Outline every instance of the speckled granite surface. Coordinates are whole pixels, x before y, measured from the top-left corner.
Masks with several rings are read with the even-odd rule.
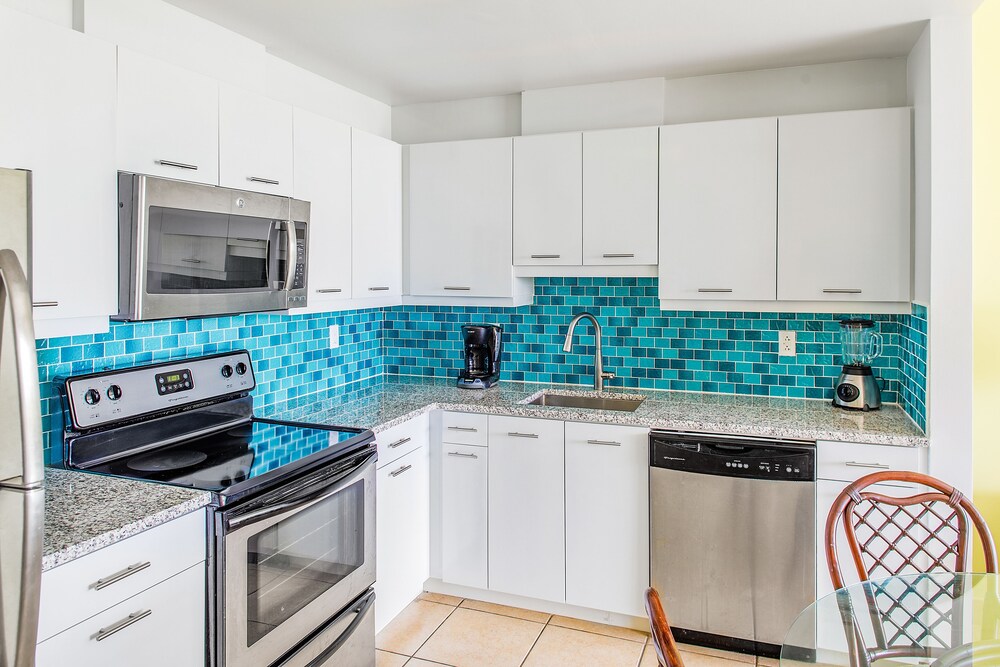
[[[94,474],[52,469],[47,469],[45,480],[45,528],[42,570],[47,570],[193,511],[208,504],[212,496],[208,493],[171,486],[123,479]]]
[[[258,411],[259,416],[371,428],[376,432],[392,427],[422,412],[434,409],[641,426],[664,429],[815,440],[830,440],[903,446],[927,446],[927,439],[899,407],[889,404],[879,411],[865,414],[840,410],[823,401],[661,391],[628,391],[629,396],[641,395],[648,397],[634,413],[526,405],[527,401],[542,392],[597,395],[571,387],[505,382],[485,391],[462,390],[455,387],[453,381],[399,376],[384,376],[373,381],[346,386],[307,396]]]

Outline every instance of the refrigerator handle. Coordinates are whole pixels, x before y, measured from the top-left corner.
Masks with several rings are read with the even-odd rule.
[[[8,479],[0,480],[0,487],[20,489],[33,489],[42,487],[44,476],[40,396],[34,335],[32,302],[27,280],[16,255],[12,250],[4,249],[0,251],[0,346],[5,345],[2,339],[3,319],[9,302],[17,383],[16,391],[21,440],[20,474]],[[0,404],[0,423],[10,423],[3,413],[8,407]]]

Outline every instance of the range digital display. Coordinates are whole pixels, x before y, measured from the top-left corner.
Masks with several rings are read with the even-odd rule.
[[[189,390],[194,387],[193,378],[190,369],[182,369],[165,373],[160,373],[155,375],[155,379],[158,393],[162,395]]]

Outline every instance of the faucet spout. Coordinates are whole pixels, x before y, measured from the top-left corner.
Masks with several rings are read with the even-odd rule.
[[[614,373],[606,372],[603,369],[602,338],[602,332],[600,324],[594,315],[588,312],[584,312],[576,315],[570,322],[563,346],[563,351],[569,353],[572,349],[574,332],[577,325],[581,320],[586,319],[590,320],[594,328],[595,342],[594,377],[594,389],[599,392],[603,391],[603,383],[605,379],[611,379],[615,377]]]

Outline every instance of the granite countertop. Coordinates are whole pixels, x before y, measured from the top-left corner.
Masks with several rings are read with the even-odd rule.
[[[318,423],[362,427],[379,432],[432,409],[640,426],[653,428],[812,440],[828,440],[916,447],[927,446],[927,438],[898,405],[885,405],[880,411],[866,413],[837,410],[827,401],[643,390],[616,390],[601,396],[641,395],[647,398],[634,413],[628,412],[526,405],[527,401],[544,392],[597,395],[594,391],[581,391],[579,387],[505,382],[487,390],[469,390],[456,388],[453,380],[395,376],[382,377],[317,393],[258,410],[258,416]]]
[[[165,485],[124,479],[89,473],[52,469],[47,469],[45,476],[45,523],[42,568],[47,570],[203,507],[212,499],[209,493]]]

